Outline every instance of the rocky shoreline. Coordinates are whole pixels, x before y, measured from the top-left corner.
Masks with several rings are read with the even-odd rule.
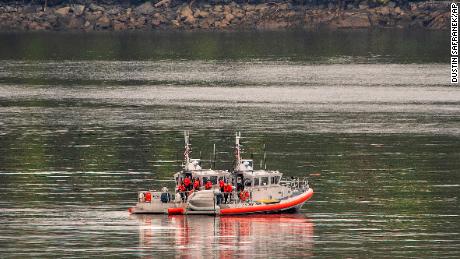
[[[176,30],[189,31],[199,30],[206,31],[263,30],[308,29],[328,28],[333,29],[384,28],[418,28],[440,30],[445,30],[449,28],[450,14],[450,2],[426,2],[412,3],[407,6],[398,6],[392,2],[384,6],[371,7],[366,4],[350,5],[340,8],[334,5],[322,6],[314,6],[296,5],[289,3],[239,4],[232,2],[223,5],[219,4],[212,5],[200,3],[191,4],[172,5],[170,1],[160,1],[156,0],[136,6],[104,5],[89,4],[84,6],[79,4],[58,6],[45,8],[39,5],[15,5],[0,3],[0,31],[35,31],[39,30],[60,31],[117,31],[140,30],[163,30],[172,31]]]

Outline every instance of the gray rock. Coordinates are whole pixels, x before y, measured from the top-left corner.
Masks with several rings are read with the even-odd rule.
[[[83,20],[81,18],[73,17],[69,20],[68,27],[70,29],[79,29],[83,24]]]
[[[73,12],[76,16],[80,16],[84,13],[85,7],[84,5],[73,5],[71,8]]]
[[[105,10],[105,8],[101,6],[99,6],[93,3],[91,3],[88,7],[90,11],[100,11],[104,12]]]
[[[70,7],[61,7],[63,8],[59,8],[54,11],[55,13],[56,14],[61,16],[65,16],[68,15],[71,9]]]
[[[103,16],[99,18],[96,22],[96,26],[99,28],[106,29],[110,27],[111,21],[107,16]]]
[[[384,6],[380,8],[380,13],[385,16],[389,15],[390,13],[390,8],[388,6]]]
[[[149,14],[153,13],[155,11],[155,7],[150,3],[152,2],[145,2],[145,3],[135,8],[135,12],[138,14],[148,15]]]
[[[338,18],[332,26],[336,28],[367,28],[371,26],[371,24],[367,15],[365,14],[355,14],[350,16],[342,17]]]
[[[368,4],[366,3],[360,3],[359,5],[359,9],[364,10],[364,9],[368,9]]]
[[[6,6],[5,10],[7,11],[5,12],[16,12],[17,10],[17,8],[10,6]]]
[[[121,9],[118,7],[114,7],[116,8],[109,9],[106,13],[110,15],[116,15],[120,13],[121,13]]]
[[[195,18],[193,14],[193,12],[189,6],[190,5],[185,4],[180,8],[178,10],[178,14],[179,12],[178,19],[179,20],[180,20],[190,24],[192,24],[195,22]]]

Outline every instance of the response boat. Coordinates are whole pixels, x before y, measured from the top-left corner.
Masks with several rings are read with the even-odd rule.
[[[287,180],[282,179],[282,172],[263,169],[254,170],[254,164],[252,159],[241,159],[240,133],[236,133],[234,168],[230,171],[226,170],[202,169],[200,159],[190,159],[191,149],[188,132],[184,132],[185,141],[184,162],[182,170],[174,175],[176,188],[175,195],[171,194],[165,186],[161,191],[151,190],[138,192],[138,200],[137,205],[129,209],[129,213],[143,214],[147,213],[156,214],[183,214],[232,215],[255,213],[291,213],[298,212],[306,201],[312,197],[313,191],[306,179],[294,178]],[[180,191],[180,187],[186,178],[199,181],[200,187]],[[229,190],[222,191],[220,182],[224,182],[233,187]],[[208,182],[208,190],[203,186]]]

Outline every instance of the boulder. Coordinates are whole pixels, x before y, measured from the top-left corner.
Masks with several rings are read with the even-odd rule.
[[[38,24],[38,23],[34,21],[35,22],[32,22],[28,24],[27,25],[27,29],[32,30],[41,30],[44,28]]]
[[[221,5],[215,5],[214,8],[214,12],[222,12],[223,9]]]
[[[159,13],[155,13],[153,16],[152,22],[151,22],[153,26],[158,26],[163,23],[166,23],[167,21],[166,17],[163,14]]]
[[[78,29],[82,27],[83,23],[84,22],[80,19],[75,17],[73,17],[69,20],[68,27],[70,29]]]
[[[100,17],[96,22],[96,26],[99,28],[106,29],[110,27],[111,21],[108,17],[104,15],[105,16]]]
[[[209,16],[209,12],[203,11],[198,10],[198,11],[194,13],[194,17],[199,18],[207,18]]]
[[[161,21],[159,19],[153,18],[151,22],[152,26],[156,27],[160,25],[161,25]]]
[[[149,14],[153,13],[155,11],[155,7],[152,5],[150,1],[149,1],[142,4],[135,8],[135,12],[138,14],[148,15]]]
[[[174,27],[179,28],[180,26],[180,25],[179,21],[175,20],[171,20],[171,25]]]
[[[195,22],[195,18],[193,14],[193,12],[189,6],[190,5],[186,5],[188,4],[184,5],[180,8],[178,9],[179,15],[179,20],[183,21],[186,23],[187,23],[191,24]]]
[[[99,6],[93,3],[91,3],[88,7],[89,10],[95,12],[95,11],[99,11],[104,12],[105,10],[105,8],[101,6]]]
[[[367,28],[371,26],[371,24],[367,15],[365,14],[356,14],[352,15],[343,17],[339,17],[339,18],[334,20],[331,26],[337,28]]]
[[[255,6],[255,10],[258,11],[264,11],[269,8],[268,7],[266,4],[265,4],[259,4]]]
[[[171,4],[171,0],[162,0],[158,2],[153,6],[157,8],[163,7],[167,8]]]
[[[360,3],[358,7],[359,7],[360,10],[368,9],[368,7],[369,7],[367,3]]]
[[[143,26],[147,23],[147,19],[144,17],[139,17],[135,22],[135,24],[136,28],[140,28],[145,27]]]
[[[230,22],[236,17],[230,13],[226,13],[228,14],[225,14],[225,20],[229,22]]]
[[[115,8],[112,8],[106,11],[107,14],[112,15],[117,15],[121,13],[122,12],[121,8],[117,7],[113,7]]]
[[[84,5],[73,5],[71,8],[72,12],[77,16],[81,16],[84,13],[85,7]]]
[[[378,11],[381,15],[386,16],[390,14],[390,8],[388,6],[384,6],[380,8],[379,9]]]
[[[54,11],[54,13],[61,16],[65,16],[68,15],[71,9],[70,7],[61,7],[63,8],[59,8]]]
[[[127,25],[123,22],[118,21],[114,21],[113,25],[113,29],[116,31],[123,31],[127,29]]]
[[[450,23],[449,13],[445,13],[447,14],[443,14],[439,15],[432,20],[427,26],[428,28],[433,29],[441,30],[442,29],[448,29],[450,25],[449,21]]]

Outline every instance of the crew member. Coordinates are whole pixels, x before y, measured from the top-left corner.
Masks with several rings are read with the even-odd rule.
[[[225,184],[224,189],[224,195],[225,203],[227,203],[231,201],[231,196],[233,189],[232,185],[230,183],[226,183],[228,184]]]
[[[180,194],[182,201],[185,202],[187,197],[186,196],[186,189],[184,185],[185,184],[181,184],[178,186],[178,190],[177,190]]]
[[[221,179],[220,178],[219,183],[220,190],[223,194],[225,190],[224,189],[225,183],[223,179]]]
[[[193,185],[193,187],[196,191],[199,190],[200,186],[200,183],[199,178],[195,178]]]
[[[187,191],[190,191],[192,188],[191,181],[189,177],[186,177],[184,180],[184,184]]]
[[[205,185],[205,189],[208,190],[210,190],[212,187],[212,182],[208,180]]]

